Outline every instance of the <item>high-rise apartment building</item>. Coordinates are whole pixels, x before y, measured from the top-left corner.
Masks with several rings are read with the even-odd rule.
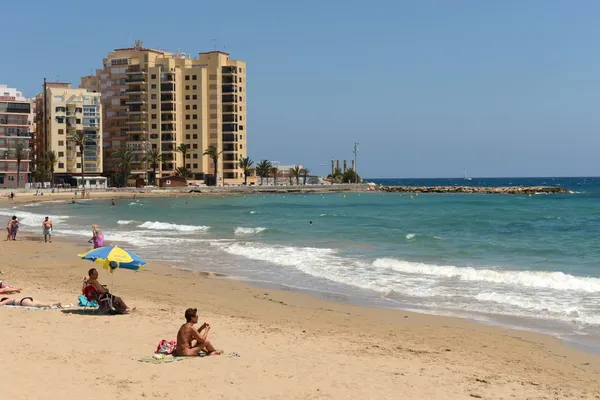
[[[203,180],[206,174],[213,174],[212,160],[202,154],[210,146],[215,146],[221,153],[217,167],[219,184],[243,181],[243,172],[239,167],[239,159],[246,156],[246,67],[244,62],[230,59],[229,54],[218,51],[203,53],[194,58],[187,54],[166,52],[145,48],[139,40],[134,47],[114,50],[103,61],[103,68],[98,70],[95,76],[83,77],[80,87],[102,93],[105,160],[105,172],[116,172],[116,167],[107,155],[124,146],[137,156],[131,173],[145,179],[152,166],[142,160],[148,149],[156,149],[161,153],[163,162],[157,165],[157,177],[174,174],[179,167],[185,167],[191,172],[193,179]],[[190,149],[184,160],[177,148],[183,143]]]
[[[30,128],[33,121],[33,115],[31,109],[31,101],[25,98],[21,92],[14,88],[10,88],[6,85],[1,84],[0,87],[0,187],[7,188],[25,187],[25,184],[29,182],[30,170],[30,149],[32,142],[32,134]]]
[[[73,178],[77,180],[82,171],[81,158],[81,149],[70,138],[75,131],[82,131],[85,136],[83,155],[83,173],[85,177],[94,177],[99,175],[103,172],[102,129],[101,121],[102,109],[100,93],[95,93],[79,88],[72,88],[70,83],[46,82],[41,93],[36,96],[36,159],[41,163],[48,152],[55,151],[58,157],[58,162],[54,168],[55,178],[56,183],[71,183]]]

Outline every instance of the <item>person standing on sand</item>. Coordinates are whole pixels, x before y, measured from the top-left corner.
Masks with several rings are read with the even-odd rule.
[[[104,237],[104,236],[98,225],[94,224],[92,226],[92,231],[93,237],[87,242],[92,243],[92,241],[94,245],[94,249],[101,247],[103,247]]]
[[[51,221],[47,215],[45,219],[42,224],[43,231],[45,243],[46,242],[50,241],[48,242],[52,243],[51,235],[53,226]]]
[[[180,327],[177,336],[177,342],[174,354],[176,356],[198,356],[200,352],[204,352],[210,355],[218,355],[222,354],[223,350],[216,350],[208,340],[208,333],[210,329],[210,325],[204,322],[197,331],[193,326],[198,323],[197,309],[193,308],[188,308],[185,312],[186,323]],[[196,344],[192,344],[194,340]]]
[[[11,239],[11,234],[13,219],[9,219],[8,223],[7,224],[7,237],[6,241],[12,240]]]
[[[16,216],[13,216],[12,219],[10,227],[10,239],[14,241],[16,241],[16,237],[18,232],[19,226],[19,222]]]

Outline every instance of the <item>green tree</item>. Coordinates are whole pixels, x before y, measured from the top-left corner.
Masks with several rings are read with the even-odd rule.
[[[143,160],[151,165],[153,171],[152,178],[152,185],[156,185],[156,170],[159,164],[164,162],[163,156],[158,149],[148,149],[145,154]]]
[[[113,151],[111,155],[114,159],[115,165],[118,171],[119,179],[118,179],[123,187],[127,186],[127,181],[131,173],[134,156],[132,152],[125,147],[121,147],[120,149]]]
[[[53,151],[48,151],[45,153],[44,160],[44,167],[45,171],[49,171],[50,172],[51,184],[53,188],[55,184],[54,174],[56,165],[58,164],[59,160],[59,158],[57,152],[52,150]]]
[[[263,159],[265,160],[260,161],[256,168],[257,175],[261,177],[261,181],[260,183],[262,186],[263,182],[263,178],[266,177],[268,178],[270,170],[272,166],[272,165],[269,160]],[[268,185],[268,180],[267,183]]]
[[[248,184],[247,183],[247,177],[249,176],[252,169],[252,165],[255,163],[248,157],[244,157],[246,158],[241,158],[239,161],[239,167],[243,170],[244,176],[244,185]]]
[[[272,166],[269,171],[271,175],[274,179],[274,184],[276,187],[277,183],[277,176],[279,172],[279,171],[278,167],[274,166]]]
[[[305,168],[303,168],[300,170],[300,174],[303,178],[303,185],[306,185],[306,181],[309,174],[310,174],[310,170]]]
[[[218,164],[219,158],[222,152],[223,151],[219,152],[215,146],[209,146],[203,153],[203,155],[207,156],[213,161],[214,169],[215,186],[218,185],[217,172],[218,168]]]
[[[188,168],[184,167],[178,167],[176,170],[177,174],[187,179],[191,177],[192,175],[191,171]]]
[[[341,179],[343,183],[351,183],[360,182],[361,180],[360,176],[356,174],[354,170],[350,169],[348,169],[343,175]]]
[[[38,164],[35,169],[35,170],[32,171],[32,178],[37,182],[43,183],[46,179],[48,175],[49,172],[44,164],[45,163],[38,163]]]
[[[299,168],[301,167],[297,165],[292,168],[291,167],[288,173],[289,173],[290,177],[294,178],[296,182],[296,185],[300,184],[299,183],[299,179],[301,175],[301,172],[302,168]]]
[[[22,140],[17,140],[14,145],[10,151],[13,155],[17,162],[17,188],[21,187],[20,186],[20,180],[21,164],[24,159],[27,159],[29,148],[25,146],[25,142]]]
[[[186,167],[186,163],[187,155],[190,151],[190,147],[187,145],[183,143],[182,142],[175,150],[178,152],[182,154],[183,162],[183,167]]]
[[[85,192],[84,169],[84,149],[85,141],[86,137],[84,131],[80,130],[76,130],[71,132],[68,138],[68,140],[74,143],[76,147],[79,147],[80,151],[80,156],[81,174],[80,172],[81,179],[81,183],[83,188],[82,193],[83,197]]]

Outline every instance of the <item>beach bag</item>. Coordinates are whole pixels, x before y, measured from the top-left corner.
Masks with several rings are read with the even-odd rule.
[[[161,354],[170,355],[174,353],[176,346],[176,342],[174,341],[169,341],[162,339],[159,343],[155,352],[155,354]]]

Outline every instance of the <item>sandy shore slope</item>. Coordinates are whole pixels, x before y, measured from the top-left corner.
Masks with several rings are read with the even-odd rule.
[[[81,313],[77,310],[34,310],[0,307],[1,334],[0,349],[0,391],[3,399],[129,399],[152,398],[179,399],[197,398],[216,399],[511,399],[600,398],[600,358],[574,350],[547,336],[486,326],[458,319],[352,306],[339,302],[327,302],[299,293],[256,288],[241,282],[212,278],[199,273],[176,270],[154,263],[142,272],[119,270],[114,276],[115,292],[139,310],[127,316],[103,316]],[[2,280],[25,288],[22,295],[74,304],[81,286],[81,279],[93,264],[75,256],[86,247],[66,242],[58,236],[53,244],[44,244],[39,237],[23,237],[19,242],[0,242]],[[201,320],[210,321],[212,341],[226,352],[224,356],[190,359],[168,364],[157,365],[138,362],[136,357],[151,355],[159,339],[173,339],[183,320],[183,311],[188,306],[198,307]],[[101,270],[100,282],[110,284],[111,276]],[[238,352],[242,357],[227,357],[230,352]]]

